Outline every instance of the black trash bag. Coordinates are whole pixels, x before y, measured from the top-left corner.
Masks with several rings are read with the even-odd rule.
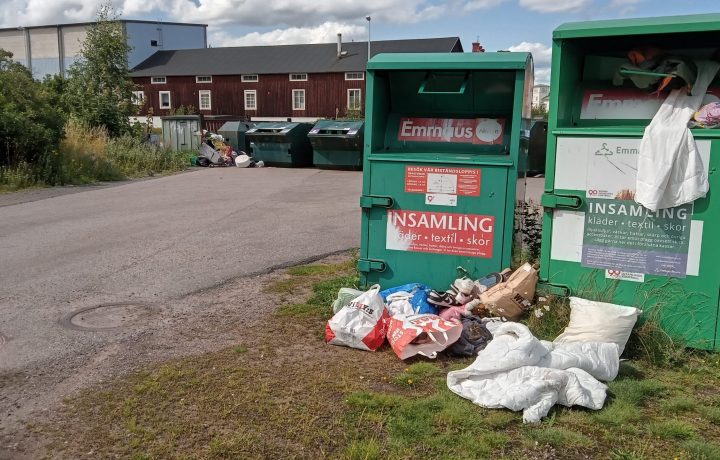
[[[458,356],[475,356],[480,351],[484,349],[493,337],[479,317],[472,316],[462,318],[463,329],[460,338],[447,349],[449,353]]]

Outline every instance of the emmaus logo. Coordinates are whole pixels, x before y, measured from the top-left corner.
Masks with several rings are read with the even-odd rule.
[[[505,123],[504,119],[485,118],[469,119],[427,118],[400,118],[398,137],[399,141],[465,143],[484,145],[502,144]]]

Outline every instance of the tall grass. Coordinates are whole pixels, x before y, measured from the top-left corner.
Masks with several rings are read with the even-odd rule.
[[[190,152],[176,152],[146,143],[138,137],[126,135],[112,139],[104,128],[90,128],[73,119],[65,125],[64,137],[61,141],[57,152],[50,153],[38,164],[23,163],[7,167],[0,168],[0,191],[11,191],[34,186],[40,186],[74,184],[85,184],[100,181],[111,181],[148,176],[185,169],[190,163]]]

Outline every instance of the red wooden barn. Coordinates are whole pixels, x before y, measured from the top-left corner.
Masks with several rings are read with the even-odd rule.
[[[132,77],[137,86],[135,97],[141,104],[140,115],[146,115],[150,106],[155,116],[164,116],[181,106],[194,106],[202,115],[229,115],[253,120],[294,118],[294,120],[344,117],[350,112],[364,111],[365,74],[368,52],[367,42],[354,42],[342,43],[338,35],[338,43],[320,44],[236,47],[159,51],[133,69]],[[399,52],[463,52],[462,46],[458,37],[378,41],[371,42],[371,54]]]

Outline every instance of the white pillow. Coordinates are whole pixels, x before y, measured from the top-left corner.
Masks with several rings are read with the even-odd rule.
[[[604,342],[617,344],[621,355],[623,351],[638,317],[642,314],[642,310],[636,308],[601,302],[588,300],[570,296],[570,305],[571,311],[569,324],[565,329],[553,342],[557,343],[578,342]]]

